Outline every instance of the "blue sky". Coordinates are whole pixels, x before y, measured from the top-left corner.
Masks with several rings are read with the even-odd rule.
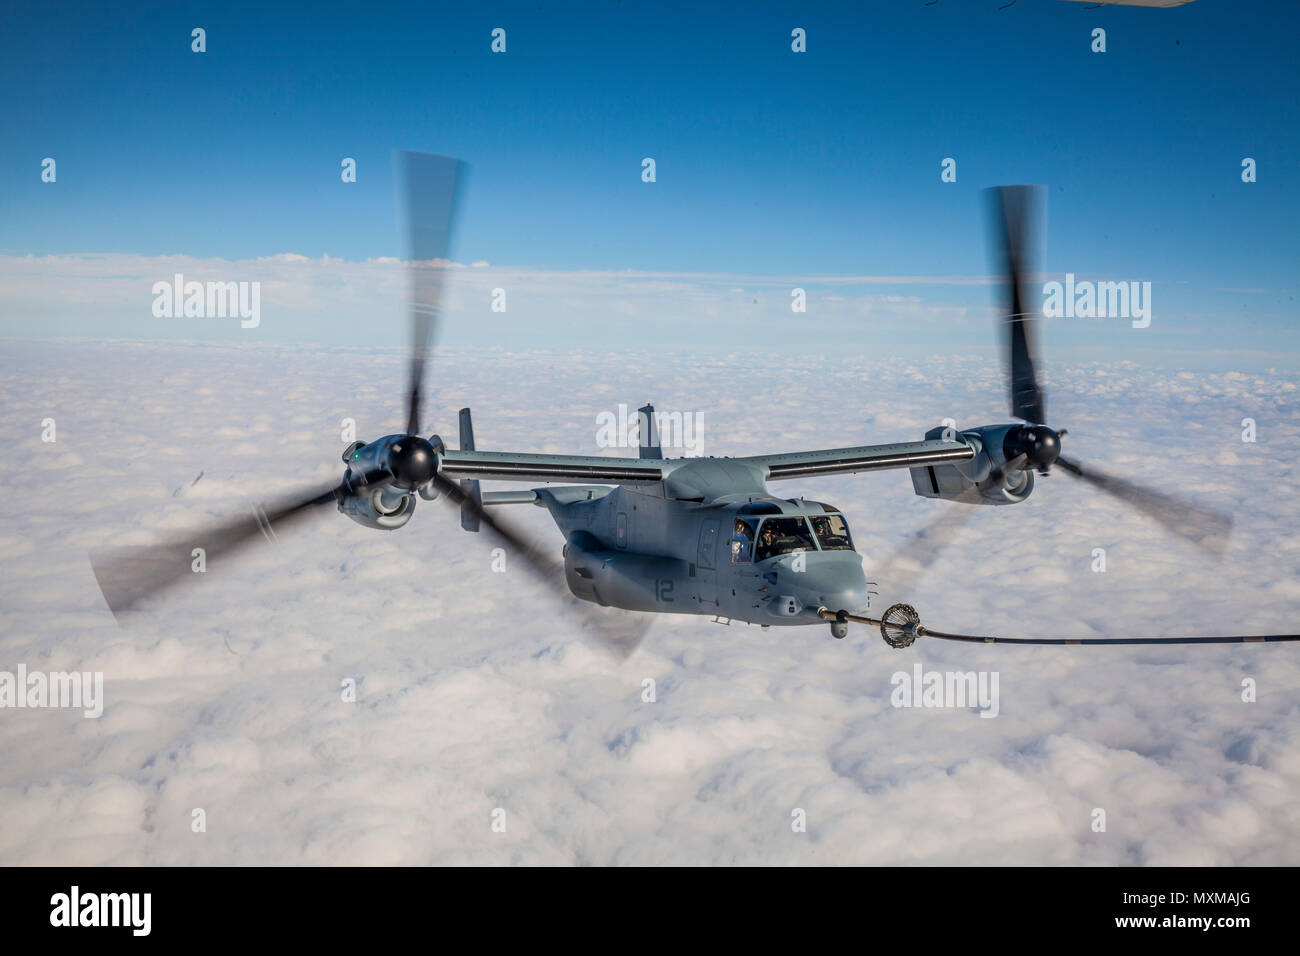
[[[1206,346],[1232,322],[1259,348],[1279,336],[1294,349],[1297,240],[1298,75],[1291,46],[1300,20],[1292,3],[1221,5],[1203,0],[1175,10],[1097,9],[1058,0],[1024,0],[1003,11],[995,0],[761,5],[707,9],[703,5],[313,4],[310,13],[245,4],[133,4],[131,14],[96,4],[6,6],[0,72],[10,105],[0,116],[0,255],[110,253],[243,259],[289,252],[354,260],[397,254],[390,155],[398,147],[463,156],[472,166],[455,255],[515,267],[789,275],[945,276],[988,273],[979,189],[1005,181],[1049,184],[1048,271],[1156,282],[1164,309],[1178,309]],[[902,284],[895,291],[971,303],[989,300],[981,287],[943,290]],[[39,162],[46,155],[58,159],[58,184],[40,183]],[[358,160],[358,183],[341,184],[338,163],[346,155]],[[1245,155],[1258,161],[1259,181],[1246,186],[1238,174]],[[490,30],[506,28],[508,53],[490,53]],[[207,29],[207,53],[189,52],[193,26]],[[790,30],[807,29],[808,53],[791,53]],[[957,183],[940,183],[942,158],[957,159]],[[1107,53],[1090,52],[1090,30],[1107,30]],[[658,182],[641,182],[641,158],[655,157]]]

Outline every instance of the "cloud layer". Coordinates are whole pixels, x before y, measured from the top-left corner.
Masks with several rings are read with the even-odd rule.
[[[395,351],[100,343],[7,347],[0,363],[7,508],[0,530],[0,669],[103,670],[107,702],[99,721],[73,711],[0,709],[0,861],[7,864],[386,863],[805,863],[1294,864],[1300,861],[1300,654],[1294,647],[1028,648],[925,644],[894,652],[865,628],[835,642],[824,627],[778,630],[664,617],[635,657],[621,665],[575,630],[558,599],[521,571],[491,572],[489,542],[463,532],[442,504],[422,502],[410,526],[392,535],[367,530],[333,514],[208,575],[120,629],[104,607],[85,558],[88,549],[197,525],[286,490],[338,478],[342,418],[355,418],[362,439],[395,430],[403,360]],[[908,600],[936,627],[1008,635],[1139,635],[1294,631],[1300,588],[1297,382],[1292,372],[1181,374],[1116,362],[1048,366],[1049,407],[1075,456],[1233,511],[1238,529],[1222,565],[1061,475],[1045,479],[1025,505],[977,511],[927,576],[898,594],[899,569],[872,567],[883,600]],[[654,357],[632,352],[513,352],[495,349],[440,354],[426,426],[454,435],[456,408],[473,405],[479,447],[596,453],[596,415],[622,402],[704,413],[706,454],[746,454],[916,438],[947,415],[963,426],[1006,420],[1000,369],[980,355],[905,361],[834,353]],[[870,566],[951,504],[916,499],[904,472],[773,485],[840,505]],[[891,675],[920,661],[926,669],[998,671],[1002,713],[891,708]],[[557,551],[560,537],[541,510],[520,506],[508,512]],[[57,442],[40,442],[42,419],[56,419]],[[344,678],[358,681],[357,703],[339,699]],[[1244,417],[1256,419],[1259,441],[1241,442]],[[1107,549],[1107,573],[1090,570],[1096,547]],[[206,811],[207,833],[191,832],[193,809]],[[1257,682],[1258,701],[1241,701],[1243,678]],[[794,810],[806,811],[807,833],[791,832]],[[642,702],[643,680],[656,681],[657,702]],[[506,832],[492,832],[493,809],[505,810]],[[1106,810],[1106,832],[1091,830],[1094,809]]]
[[[50,334],[134,338],[317,343],[354,346],[399,346],[405,342],[400,322],[374,322],[374,316],[402,316],[407,279],[402,263],[392,259],[348,260],[285,254],[235,261],[177,255],[88,254],[49,256],[0,256],[0,301],[7,302],[0,335]],[[879,317],[882,330],[897,329],[899,316],[914,322],[942,322],[948,330],[976,314],[983,320],[988,308],[987,278],[975,276],[893,276],[877,275],[783,276],[595,270],[549,270],[479,263],[450,263],[446,288],[450,341],[501,342],[532,347],[579,341],[602,346],[725,342],[741,336],[757,321],[782,320],[791,315],[792,289],[804,290],[805,328],[829,335]],[[240,330],[237,319],[157,319],[152,312],[154,282],[171,283],[178,272],[189,282],[260,282],[262,322],[254,335]]]

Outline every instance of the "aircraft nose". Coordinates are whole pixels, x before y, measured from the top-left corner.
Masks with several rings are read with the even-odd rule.
[[[857,613],[866,609],[868,605],[868,594],[865,586],[858,588],[841,589],[833,592],[827,592],[820,595],[819,605],[835,611],[843,610],[852,613]]]
[[[867,609],[869,599],[866,581],[860,566],[856,565],[819,568],[816,578],[807,582],[806,594],[808,599],[805,603],[814,608],[822,606],[835,611],[844,610],[854,613]]]

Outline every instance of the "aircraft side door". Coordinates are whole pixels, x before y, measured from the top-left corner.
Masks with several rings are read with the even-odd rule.
[[[716,606],[718,602],[717,583],[717,556],[720,521],[716,519],[709,519],[701,523],[696,559],[696,581],[701,604]]]

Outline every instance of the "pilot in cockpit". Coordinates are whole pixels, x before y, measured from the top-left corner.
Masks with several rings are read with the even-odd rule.
[[[731,543],[732,564],[747,563],[751,562],[751,557],[754,534],[752,526],[745,520],[736,517],[734,521]]]

